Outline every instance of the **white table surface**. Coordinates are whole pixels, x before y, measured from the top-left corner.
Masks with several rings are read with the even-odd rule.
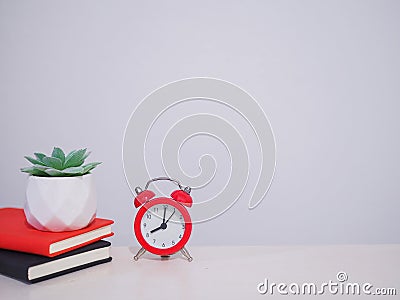
[[[336,276],[339,271],[345,271],[349,277],[347,282],[370,283],[375,287],[397,288],[397,296],[348,296],[332,295],[326,292],[323,296],[319,295],[314,296],[290,295],[296,299],[322,298],[369,299],[400,299],[400,245],[308,246],[201,247],[192,247],[187,247],[194,259],[191,263],[180,256],[174,256],[167,260],[161,260],[157,257],[147,253],[136,262],[132,258],[139,248],[113,247],[111,251],[113,258],[112,262],[76,272],[36,284],[30,285],[0,275],[0,300],[30,299],[34,300],[91,299],[152,299],[164,300],[175,299],[282,299],[289,297],[278,293],[261,295],[257,290],[257,285],[267,277],[269,282],[282,283],[296,283],[313,282],[319,284],[332,280],[337,282]]]

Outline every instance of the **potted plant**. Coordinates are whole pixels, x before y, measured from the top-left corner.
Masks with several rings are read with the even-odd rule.
[[[62,149],[55,147],[50,157],[42,153],[34,153],[35,158],[25,156],[26,159],[33,164],[32,167],[22,168],[21,171],[29,174],[26,195],[26,200],[24,208],[25,215],[28,223],[37,229],[47,231],[65,231],[76,230],[87,226],[95,218],[97,205],[95,194],[93,178],[91,171],[101,162],[95,162],[84,164],[85,160],[90,154],[87,149],[73,150],[67,156]]]

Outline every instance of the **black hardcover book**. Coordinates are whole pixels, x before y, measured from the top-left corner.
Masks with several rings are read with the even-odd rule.
[[[111,243],[106,241],[99,241],[52,258],[43,256],[15,251],[0,249],[0,274],[8,276],[27,283],[34,283],[52,278],[86,268],[111,261],[110,250]]]

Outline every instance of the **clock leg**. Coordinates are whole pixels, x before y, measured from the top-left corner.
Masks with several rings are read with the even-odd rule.
[[[137,253],[134,257],[135,262],[136,261],[147,251],[142,247]]]
[[[186,248],[184,246],[181,250],[182,255],[186,258],[187,258],[187,259],[190,263],[193,259],[190,255]]]

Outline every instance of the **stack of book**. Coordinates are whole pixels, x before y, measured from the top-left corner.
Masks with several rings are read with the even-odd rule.
[[[114,234],[111,230],[112,220],[97,218],[88,226],[79,230],[64,232],[48,232],[36,230],[27,223],[23,210],[18,208],[0,208],[0,274],[8,276],[29,283],[34,283],[100,264],[112,261],[110,250],[111,242],[101,240]]]

